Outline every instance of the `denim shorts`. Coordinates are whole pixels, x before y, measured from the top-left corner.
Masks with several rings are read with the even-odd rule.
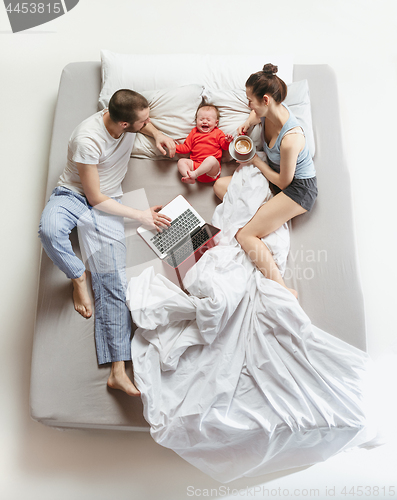
[[[312,208],[316,199],[318,192],[317,185],[317,181],[316,177],[306,179],[302,179],[294,178],[289,186],[282,190],[277,186],[271,183],[270,182],[270,186],[272,191],[275,195],[282,192],[305,209],[305,210],[310,211]]]

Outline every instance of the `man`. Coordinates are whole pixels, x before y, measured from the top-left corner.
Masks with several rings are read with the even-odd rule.
[[[170,224],[169,218],[158,213],[162,206],[155,206],[143,211],[121,205],[120,198],[122,194],[121,183],[125,176],[136,133],[140,131],[154,138],[158,149],[165,155],[165,146],[172,158],[175,153],[175,142],[160,132],[150,123],[148,102],[142,95],[130,90],[119,90],[110,99],[108,108],[95,114],[84,121],[72,132],[68,147],[67,164],[43,212],[40,223],[39,234],[44,249],[51,260],[73,281],[73,298],[75,310],[85,318],[92,317],[92,306],[88,292],[86,278],[86,268],[90,271],[95,301],[95,336],[98,364],[112,363],[110,375],[107,382],[109,387],[122,390],[133,397],[141,394],[126,374],[125,361],[131,360],[130,342],[131,324],[130,314],[125,301],[126,285],[124,230],[123,217],[137,220],[148,227],[160,229]],[[70,231],[78,225],[80,246],[85,264],[74,254],[69,238]]]

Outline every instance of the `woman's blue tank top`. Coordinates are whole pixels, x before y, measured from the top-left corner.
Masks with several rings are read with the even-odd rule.
[[[269,148],[264,137],[265,118],[261,117],[262,125],[262,132],[263,148],[266,153],[270,165],[272,169],[279,173],[280,171],[280,148],[281,142],[286,132],[296,127],[300,127],[302,128],[295,116],[292,113],[287,105],[283,103],[281,103],[287,110],[290,116],[282,128],[273,147]],[[294,178],[305,179],[315,177],[316,173],[313,161],[311,157],[306,140],[304,148],[298,155],[296,168]]]

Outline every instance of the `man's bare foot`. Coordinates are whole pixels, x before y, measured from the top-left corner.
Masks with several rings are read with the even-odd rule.
[[[114,363],[113,361],[110,375],[107,382],[109,388],[122,390],[130,396],[140,396],[140,392],[135,386],[132,382],[127,375],[125,371],[125,361],[119,361]]]
[[[92,316],[92,307],[90,298],[88,292],[86,278],[86,273],[84,272],[82,276],[76,279],[72,279],[73,287],[73,299],[75,310],[85,318],[87,319]]]

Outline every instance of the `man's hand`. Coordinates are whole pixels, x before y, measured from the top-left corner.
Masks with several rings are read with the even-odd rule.
[[[175,154],[176,149],[176,145],[174,140],[164,134],[160,132],[158,132],[155,137],[156,145],[156,146],[164,156],[168,152],[163,148],[167,148],[170,158],[173,158]]]
[[[171,219],[168,216],[157,213],[161,210],[162,206],[153,206],[146,210],[141,212],[140,220],[145,228],[150,229],[156,229],[160,232],[161,230],[170,226]]]
[[[154,127],[150,121],[139,131],[144,134],[154,138],[156,143],[156,146],[163,155],[167,154],[166,148],[167,147],[170,158],[174,157],[176,150],[176,146],[174,140],[164,134]]]

